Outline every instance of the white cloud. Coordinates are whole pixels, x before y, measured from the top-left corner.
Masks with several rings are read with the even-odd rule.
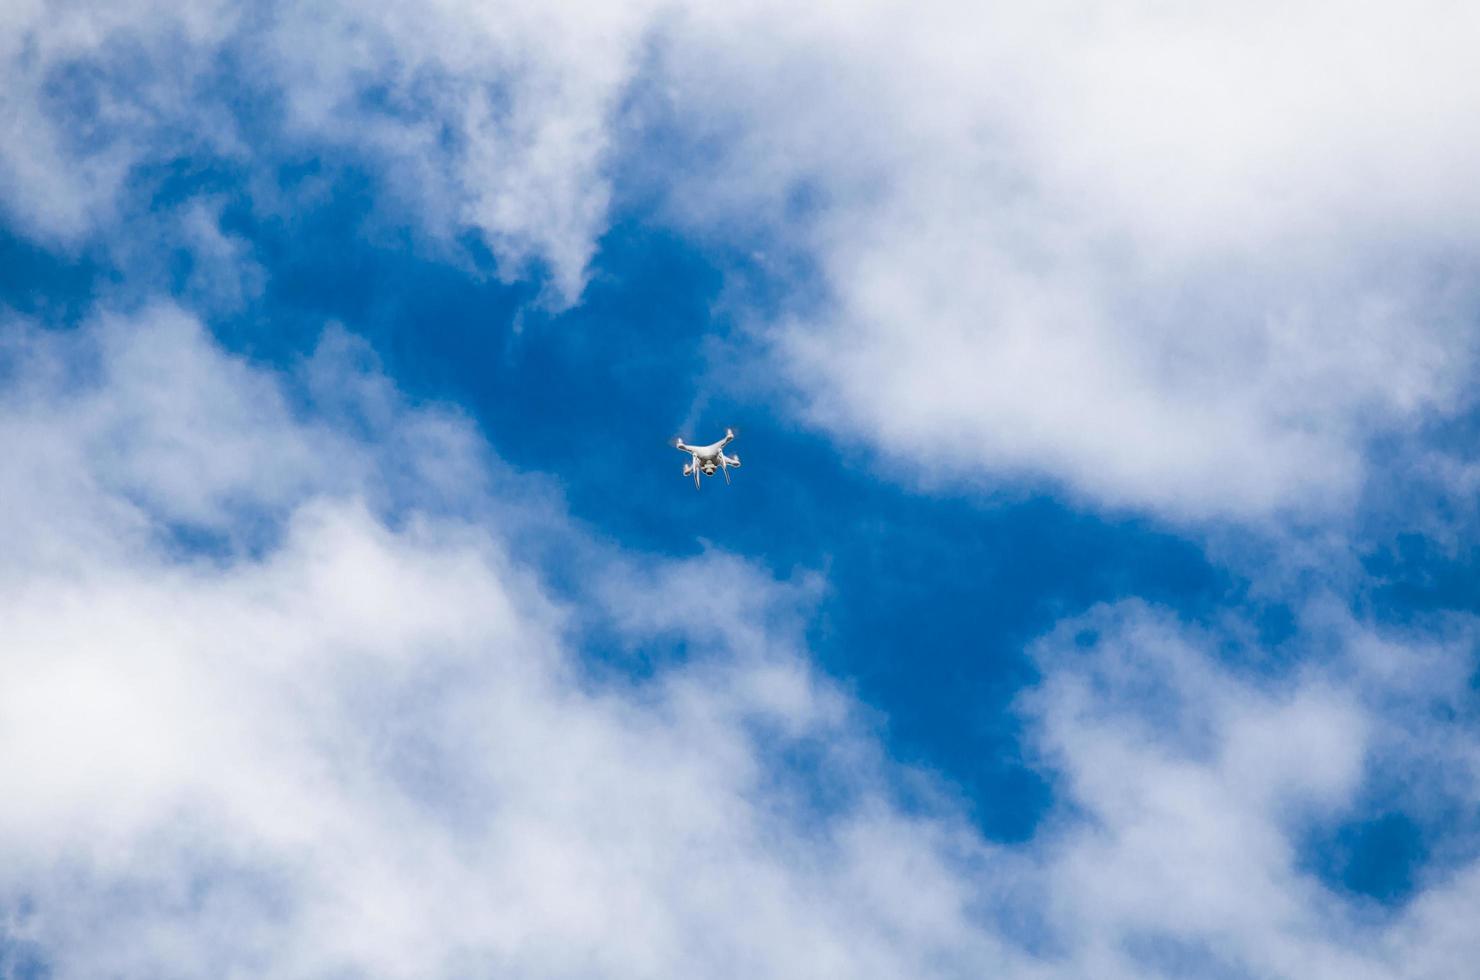
[[[1352,504],[1366,469],[1366,439],[1466,405],[1475,339],[1474,230],[1480,226],[1480,199],[1467,175],[1480,159],[1480,124],[1467,53],[1480,32],[1474,13],[1446,3],[1404,7],[1310,3],[1191,9],[1132,3],[988,7],[872,5],[789,18],[770,6],[696,8],[697,27],[670,45],[676,118],[713,121],[705,133],[729,151],[697,180],[681,181],[676,213],[701,227],[722,220],[774,236],[815,263],[829,296],[774,328],[775,348],[818,425],[876,445],[924,478],[1051,479],[1092,503],[1151,509],[1176,518],[1255,517],[1281,510],[1339,514]],[[798,187],[819,202],[814,214],[785,207]]]
[[[289,128],[311,142],[328,140],[371,155],[385,166],[392,187],[412,205],[418,221],[447,236],[467,226],[481,230],[506,280],[528,276],[539,264],[548,269],[551,302],[572,305],[580,296],[597,240],[607,227],[611,180],[607,165],[619,104],[639,62],[656,3],[619,4],[511,2],[492,4],[446,1],[435,4],[286,5],[267,40],[272,76],[287,98]]]
[[[1300,847],[1308,830],[1363,818],[1362,788],[1383,765],[1394,765],[1416,817],[1441,804],[1422,787],[1444,779],[1448,802],[1475,799],[1476,785],[1461,776],[1476,732],[1454,722],[1454,710],[1466,702],[1465,666],[1473,660],[1474,624],[1450,635],[1381,636],[1320,604],[1312,606],[1297,640],[1304,666],[1285,666],[1256,647],[1221,662],[1209,653],[1233,637],[1191,630],[1135,602],[1104,608],[1064,625],[1037,648],[1045,682],[1024,697],[1024,708],[1037,722],[1037,747],[1063,779],[1063,790],[1079,815],[1042,839],[1052,918],[1070,940],[1076,975],[1121,976],[1166,975],[1364,977],[1460,975],[1475,952],[1474,939],[1435,945],[1463,907],[1472,872],[1421,874],[1414,904],[1386,919],[1364,900],[1337,898],[1308,868]],[[1305,646],[1331,646],[1323,657]]]
[[[1036,753],[1057,777],[1063,802],[1029,846],[992,845],[949,809],[906,813],[884,788],[900,776],[850,698],[813,673],[798,638],[815,583],[786,583],[720,552],[667,563],[579,547],[589,583],[581,615],[600,617],[633,648],[679,636],[692,653],[642,679],[587,669],[569,613],[509,545],[528,525],[585,540],[558,512],[525,498],[457,416],[404,406],[353,339],[334,331],[293,377],[276,375],[221,353],[190,318],[165,305],[64,333],[7,327],[0,426],[7,449],[0,555],[0,768],[0,893],[8,949],[28,948],[58,976],[458,976],[489,971],[520,976],[1135,976],[1239,969],[1252,976],[1444,976],[1475,955],[1465,923],[1475,868],[1423,880],[1411,906],[1378,925],[1301,868],[1297,845],[1305,829],[1361,816],[1359,795],[1377,757],[1454,799],[1475,799],[1475,734],[1452,720],[1465,695],[1472,623],[1422,635],[1376,634],[1333,605],[1310,607],[1301,631],[1332,651],[1281,677],[1217,653],[1231,641],[1129,602],[1066,623],[1035,650],[1044,679],[1021,702]],[[718,633],[700,633],[685,612],[697,601],[734,614]],[[177,546],[180,524],[224,543],[206,554]],[[788,767],[795,752],[817,758],[815,769]]]
[[[248,17],[229,5],[194,5],[188,10],[142,1],[124,6],[18,4],[7,7],[0,73],[9,97],[0,105],[0,122],[11,137],[0,150],[0,202],[19,225],[44,241],[72,244],[117,220],[120,197],[134,168],[191,153],[213,153],[249,166],[261,163],[263,131],[283,154],[337,147],[382,175],[387,217],[415,225],[435,241],[447,241],[469,228],[480,231],[504,278],[545,277],[552,305],[569,306],[579,298],[597,239],[607,227],[610,183],[604,168],[619,100],[636,67],[651,5],[505,3],[373,4],[278,4]],[[238,100],[261,100],[249,132],[243,132]],[[223,62],[237,73],[222,77]]]

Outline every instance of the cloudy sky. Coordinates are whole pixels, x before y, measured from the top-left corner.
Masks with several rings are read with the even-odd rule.
[[[0,0],[0,979],[287,978],[1452,978],[1470,975],[1480,946],[1480,180],[1480,7],[1457,0],[1195,4],[1061,0],[1040,4],[684,2]],[[744,469],[696,494],[667,438],[707,441],[736,426]]]

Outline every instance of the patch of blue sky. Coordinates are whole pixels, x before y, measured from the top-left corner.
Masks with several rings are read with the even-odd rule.
[[[1429,860],[1429,837],[1435,828],[1426,828],[1405,812],[1377,812],[1313,830],[1304,838],[1301,858],[1305,868],[1328,887],[1358,903],[1368,900],[1368,907],[1390,914],[1404,905],[1419,884],[1419,873]]]
[[[211,323],[229,349],[287,368],[306,355],[330,320],[367,337],[386,371],[411,400],[452,402],[472,414],[499,454],[514,466],[555,476],[571,513],[604,539],[647,553],[688,557],[707,544],[756,559],[777,571],[824,569],[830,586],[816,609],[808,640],[821,667],[844,680],[886,718],[887,745],[898,758],[933,770],[960,788],[982,827],[995,838],[1025,839],[1051,803],[1048,785],[1020,754],[1020,722],[1008,708],[1015,692],[1034,678],[1023,647],[1059,619],[1099,602],[1140,594],[1197,617],[1224,599],[1233,584],[1191,544],[1139,520],[1104,520],[1043,496],[984,504],[970,493],[927,496],[877,480],[866,457],[851,455],[795,425],[773,406],[733,390],[704,391],[718,336],[745,342],[736,324],[715,317],[731,257],[714,258],[672,234],[627,221],[606,236],[582,304],[556,316],[531,310],[532,288],[473,276],[418,252],[414,240],[366,239],[361,230],[374,205],[375,181],[352,167],[332,169],[332,194],[286,218],[255,215],[232,167],[176,160],[153,183],[153,206],[168,209],[198,191],[227,196],[223,220],[269,271],[262,300]],[[663,442],[690,415],[695,440],[730,423],[742,427],[741,455],[755,460],[727,488],[711,481],[700,494],[678,475],[683,460]],[[223,544],[206,529],[178,528],[176,543],[215,554]],[[579,569],[548,567],[550,580],[575,584]],[[596,642],[591,649],[626,657],[616,646]]]
[[[107,259],[91,248],[71,255],[61,254],[40,244],[0,221],[0,267],[6,271],[0,278],[0,302],[6,308],[50,327],[73,326],[92,312],[97,292],[109,270]]]
[[[741,255],[688,241],[631,216],[604,236],[589,288],[579,306],[555,315],[536,308],[537,284],[510,284],[448,264],[443,253],[380,223],[377,180],[351,161],[327,152],[318,158],[295,157],[267,167],[293,208],[269,213],[254,206],[248,171],[218,158],[176,158],[136,174],[135,185],[156,211],[168,211],[204,193],[225,199],[220,222],[267,271],[261,298],[237,312],[211,317],[214,333],[230,350],[289,369],[309,353],[331,321],[367,339],[390,378],[414,402],[451,402],[470,414],[506,462],[554,477],[571,513],[596,535],[639,553],[689,557],[708,544],[758,560],[783,576],[796,569],[823,569],[830,585],[815,610],[807,639],[819,664],[882,714],[887,747],[898,759],[933,770],[955,787],[989,836],[1017,841],[1030,836],[1053,802],[1050,782],[1023,756],[1021,720],[1009,707],[1016,693],[1036,677],[1024,647],[1060,620],[1097,604],[1135,595],[1168,606],[1189,620],[1212,619],[1239,605],[1251,616],[1279,618],[1278,605],[1246,603],[1241,584],[1207,560],[1198,545],[1145,520],[1087,514],[1045,492],[983,499],[973,487],[925,495],[878,478],[871,458],[798,428],[783,409],[741,386],[704,387],[726,357],[751,358],[750,340],[726,309],[725,290],[741,280],[749,303],[774,302],[780,286]],[[699,494],[678,474],[683,460],[663,443],[674,433],[705,440],[729,423],[741,427],[743,468],[730,488],[710,481]],[[97,291],[95,264],[53,262],[48,281],[5,290],[4,302],[64,306]],[[579,548],[547,550],[549,580],[579,589]],[[181,527],[173,537],[178,546],[216,555],[224,545],[209,529]],[[596,625],[588,651],[620,659],[636,655],[602,639]],[[169,281],[188,300],[188,268]],[[638,658],[617,661],[640,674],[652,667]],[[681,646],[656,656],[682,658]]]

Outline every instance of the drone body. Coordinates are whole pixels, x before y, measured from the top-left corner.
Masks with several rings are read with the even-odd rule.
[[[723,439],[715,443],[704,446],[691,446],[685,443],[681,437],[673,441],[674,447],[691,455],[691,461],[683,467],[683,475],[693,475],[696,491],[701,485],[701,475],[712,476],[718,470],[722,472],[727,484],[730,482],[728,472],[729,468],[738,468],[741,464],[738,456],[728,456],[722,451],[735,437],[733,429],[727,429]]]

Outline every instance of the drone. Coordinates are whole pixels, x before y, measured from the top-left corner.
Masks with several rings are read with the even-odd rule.
[[[726,483],[730,483],[728,472],[729,468],[738,468],[741,464],[739,456],[727,456],[723,451],[726,446],[736,438],[733,429],[727,428],[724,438],[716,443],[703,446],[689,446],[680,437],[671,442],[676,449],[691,454],[691,461],[683,466],[683,474],[687,476],[692,474],[696,490],[701,487],[701,474],[705,476],[713,476],[717,469],[723,473]]]

